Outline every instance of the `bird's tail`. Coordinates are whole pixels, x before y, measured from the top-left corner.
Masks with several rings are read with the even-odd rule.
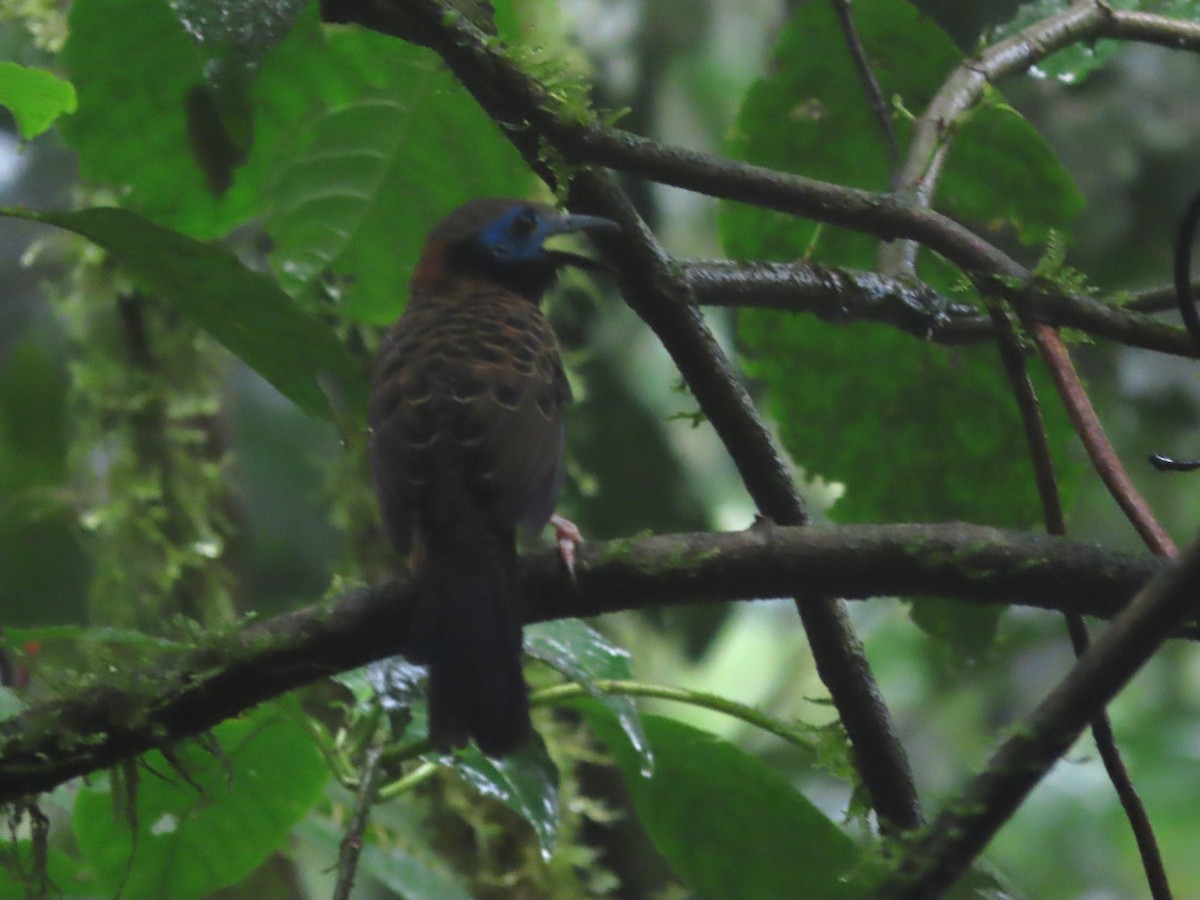
[[[422,588],[414,622],[414,656],[429,667],[429,733],[432,744],[440,751],[462,746],[471,738],[487,756],[500,757],[519,748],[531,733],[527,688],[522,671],[522,632],[515,592],[515,556],[493,546],[479,558],[429,558],[422,577]]]

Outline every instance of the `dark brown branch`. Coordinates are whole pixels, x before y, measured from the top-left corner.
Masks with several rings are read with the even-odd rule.
[[[763,528],[734,533],[663,536],[582,545],[575,586],[565,577],[556,553],[546,552],[521,560],[528,622],[674,605],[802,594],[812,597],[949,596],[975,603],[1011,603],[1110,618],[1164,565],[1156,559],[1118,553],[1095,545],[958,523],[941,525],[856,526],[840,528]],[[223,636],[216,648],[192,651],[173,674],[142,673],[136,691],[107,684],[68,698],[42,703],[0,724],[0,802],[51,789],[70,778],[103,769],[142,752],[204,732],[224,720],[287,691],[403,650],[412,588],[404,580],[351,591],[330,607],[314,606],[245,627],[238,636]]]
[[[1056,331],[1046,325],[1036,325],[1033,330],[1034,337],[1067,408],[1067,412],[1097,472],[1112,496],[1148,547],[1158,555],[1171,556],[1178,552],[1174,542],[1154,516],[1148,505],[1133,483],[1107,438],[1088,396],[1078,378],[1065,345]]]
[[[1087,725],[1112,700],[1183,619],[1193,611],[1200,586],[1200,541],[1190,546],[1176,564],[1156,577],[1092,644],[1066,677],[999,747],[984,769],[905,852],[892,879],[881,888],[879,897],[921,900],[940,896],[965,870],[1060,757],[1069,749]]]
[[[1067,528],[1048,438],[1035,388],[1029,376],[1022,347],[1008,312],[997,301],[990,310],[996,327],[1002,361],[1019,407],[1027,438],[1047,534],[1065,537]],[[1121,756],[1107,711],[1101,710],[1091,722],[1091,731],[1102,762],[1130,824],[1154,900],[1171,900],[1172,894],[1153,826]],[[1090,636],[1084,617],[1077,612],[1065,611],[1064,616],[1075,655],[1080,658],[1090,646]]]
[[[744,263],[716,260],[679,262],[679,272],[699,305],[773,309],[812,313],[825,320],[839,323],[866,321],[888,324],[920,338],[946,344],[968,344],[994,339],[994,326],[978,308],[951,300],[920,281],[804,263]],[[1181,328],[1088,297],[1028,291],[1010,298],[1027,319],[1059,327],[1068,327],[1129,346],[1182,356],[1197,356],[1196,348]]]

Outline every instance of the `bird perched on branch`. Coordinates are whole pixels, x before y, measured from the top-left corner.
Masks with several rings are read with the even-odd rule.
[[[521,666],[522,634],[515,578],[517,528],[539,532],[553,516],[565,562],[580,536],[569,523],[553,515],[563,477],[563,407],[571,398],[556,339],[538,304],[563,266],[603,267],[588,257],[544,246],[547,238],[564,233],[618,227],[608,219],[561,214],[548,206],[509,199],[478,199],[458,208],[431,231],[413,275],[407,309],[381,342],[370,400],[370,461],[385,528],[396,549],[411,556],[418,584],[409,657],[429,666],[430,738],[437,749],[457,748],[472,738],[487,755],[500,756],[517,749],[531,733],[527,690]]]

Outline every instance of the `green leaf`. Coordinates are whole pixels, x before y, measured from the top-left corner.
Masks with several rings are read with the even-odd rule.
[[[230,253],[160,227],[132,213],[111,207],[64,213],[40,212],[17,209],[0,209],[0,214],[47,223],[75,232],[112,253],[145,289],[175,305],[185,316],[204,329],[310,415],[333,418],[352,425],[365,419],[366,380],[363,374],[331,328],[300,310],[270,279],[246,268]]]
[[[878,325],[833,326],[808,318],[755,310],[738,319],[749,372],[769,385],[769,406],[791,455],[811,474],[847,485],[831,514],[840,521],[971,519],[1027,526],[1040,512],[1019,417],[994,348],[949,348],[927,344]],[[789,22],[774,53],[775,69],[748,92],[730,148],[735,154],[754,162],[872,189],[887,187],[888,167],[878,127],[864,98],[830,4],[807,4]],[[1068,221],[1080,204],[1073,185],[1032,128],[993,97],[988,106],[960,123],[940,197],[963,213],[987,222],[1012,222],[1025,237],[1038,240]],[[932,22],[902,0],[871,0],[856,5],[861,34],[886,96],[898,96],[906,109],[922,110],[960,57],[950,41]],[[786,260],[803,255],[816,234],[812,223],[726,204],[722,212],[722,237],[731,255]],[[873,238],[824,227],[816,238],[815,257],[837,265],[871,267],[878,242]],[[936,255],[922,254],[920,273],[938,288],[951,288],[952,271]],[[1056,403],[1042,406],[1054,447],[1066,446],[1071,428]],[[1033,377],[1045,396],[1051,395],[1049,380],[1035,369]],[[909,123],[897,121],[900,138],[907,138]],[[1028,166],[1045,178],[1029,178]],[[814,46],[835,48],[814,54]]]
[[[45,132],[61,114],[74,112],[77,104],[75,90],[71,83],[43,70],[23,66],[3,60],[0,64],[0,104],[8,108],[15,118],[21,139],[29,140]]]
[[[26,706],[25,701],[12,689],[6,686],[0,685],[0,720],[7,719],[20,713]]]
[[[830,515],[844,522],[965,519],[1022,527],[1038,520],[1040,508],[1018,411],[994,348],[941,348],[875,325],[832,326],[810,318],[753,310],[738,317],[747,372],[769,386],[768,403],[789,452],[807,472],[847,486]],[[887,190],[890,174],[879,126],[866,102],[831,4],[803,5],[784,30],[774,51],[772,72],[747,92],[729,148],[732,154],[756,163],[872,190]],[[953,145],[936,198],[944,208],[989,227],[1012,225],[1023,240],[1041,241],[1069,222],[1083,203],[1072,181],[1033,128],[992,93],[984,105],[946,128]],[[854,6],[861,36],[885,96],[897,98],[905,109],[921,112],[961,57],[950,40],[927,18],[903,0],[865,0]],[[831,264],[872,268],[879,243],[875,238],[735,204],[722,205],[721,236],[730,256],[787,260],[807,255]],[[999,610],[982,611],[945,603],[913,615],[930,633],[972,656],[990,644]],[[937,255],[923,251],[918,260],[919,275],[940,290],[951,290],[956,271]],[[1054,448],[1069,446],[1072,430],[1059,404],[1045,402],[1042,409]],[[1052,384],[1037,365],[1030,368],[1040,396],[1053,396]],[[1056,459],[1068,498],[1075,469]],[[901,117],[894,123],[902,148],[911,133],[911,123]]]
[[[644,732],[636,703],[632,697],[599,691],[594,684],[598,680],[627,680],[632,678],[629,653],[608,640],[581,620],[564,619],[528,625],[524,631],[526,652],[553,668],[580,685],[613,712],[632,745],[642,757],[642,770],[648,772],[653,768],[653,754]]]
[[[275,243],[271,260],[285,288],[294,295],[311,289],[320,278],[334,281],[343,295],[342,314],[359,321],[381,324],[395,319],[427,230],[455,207],[473,196],[527,194],[534,180],[514,149],[430,51],[367,34],[337,34],[340,53],[371,59],[387,73],[386,86],[365,93],[317,118],[266,192],[269,211],[265,224]]]
[[[404,900],[472,900],[471,895],[463,879],[447,867],[441,867],[394,848],[386,851],[371,843],[363,847],[359,865],[362,871],[371,875]]]
[[[368,828],[359,863],[360,872],[376,879],[404,900],[472,900],[464,879],[423,844],[419,832],[403,834],[404,847],[381,847],[375,842],[379,837],[374,828]],[[298,825],[293,834],[316,845],[331,868],[336,863],[338,848],[345,831],[324,819],[310,816]]]
[[[61,57],[79,90],[78,112],[62,124],[63,137],[78,151],[83,179],[121,191],[121,203],[156,222],[201,239],[215,238],[261,214],[261,189],[312,117],[331,104],[348,102],[357,92],[385,77],[370,58],[346,55],[319,24],[317,4],[308,4],[284,39],[273,45],[281,30],[275,29],[253,48],[260,65],[254,71],[236,65],[230,90],[218,87],[210,101],[235,150],[248,153],[227,189],[216,195],[208,189],[208,172],[192,157],[195,149],[203,159],[213,135],[193,133],[206,122],[194,113],[189,122],[187,99],[212,86],[206,70],[211,54],[186,31],[167,0],[79,0],[71,5],[69,36]]]
[[[160,777],[141,772],[137,781],[132,830],[129,819],[121,815],[111,786],[81,786],[75,805],[72,825],[84,857],[103,884],[103,895],[119,894],[130,900],[170,897],[176,900],[203,896],[246,877],[277,849],[290,830],[321,798],[328,773],[324,760],[306,729],[294,702],[282,702],[260,707],[243,718],[225,722],[212,732],[221,750],[215,755],[193,740],[172,749],[187,778],[186,782],[157,750],[143,756],[144,765]]]
[[[818,3],[803,5],[786,26],[772,54],[773,70],[748,90],[727,147],[731,155],[751,162],[833,182],[884,192],[890,185],[889,163],[880,127],[863,91],[832,6]],[[982,107],[943,128],[953,143],[937,199],[950,212],[968,216],[984,224],[1012,223],[1023,240],[1042,241],[1050,228],[1063,228],[1083,205],[1071,179],[1037,132],[993,92]],[[961,58],[953,43],[929,18],[904,0],[862,0],[854,6],[859,32],[884,95],[917,114],[926,107]],[[790,259],[808,255],[834,265],[872,266],[878,239],[727,202],[721,206],[721,233],[727,252],[736,257]],[[896,116],[893,123],[902,152],[913,128],[907,117]]]
[[[651,776],[641,773],[641,759],[609,712],[593,700],[580,705],[592,727],[609,748],[626,781],[638,817],[664,857],[687,886],[700,896],[728,900],[776,900],[793,897],[819,900],[867,896],[865,885],[856,883],[859,855],[852,840],[776,771],[754,757],[708,733],[667,718],[647,714],[642,718],[657,760]]]
[[[801,6],[782,32],[772,54],[771,74],[755,83],[746,94],[726,150],[735,158],[824,180],[874,190],[887,190],[890,178],[888,157],[876,117],[865,98],[832,4],[814,3]],[[855,4],[856,22],[885,98],[899,98],[906,109],[920,110],[931,100],[944,77],[961,59],[952,41],[921,12],[902,0],[862,0]],[[816,236],[816,257],[834,264],[871,266],[877,244],[876,239],[823,225],[818,236],[817,224],[776,213],[723,202],[720,211],[721,236],[728,253],[737,258],[760,258],[765,250],[774,260],[802,257]],[[899,117],[893,122],[902,148],[911,130],[911,123]]]
[[[1086,202],[1066,170],[1031,124],[1013,108],[1001,102],[988,102],[960,121],[946,167],[938,184],[937,197],[946,211],[962,219],[975,220],[994,232],[1011,225],[1022,242],[1030,244],[1046,243],[1052,230],[1064,228],[1083,208]]]
[[[454,757],[454,769],[479,792],[495,798],[528,821],[537,836],[543,858],[549,860],[556,844],[558,825],[558,772],[540,736],[535,733],[532,739],[519,751],[500,759],[493,759],[484,755],[472,744]]]
[[[47,855],[46,872],[51,889],[48,893],[40,894],[33,890],[39,883],[35,875],[36,867],[31,840],[20,840],[5,845],[0,853],[0,900],[24,900],[40,896],[78,898],[107,896],[109,891],[86,866],[73,859],[60,849],[50,848]]]

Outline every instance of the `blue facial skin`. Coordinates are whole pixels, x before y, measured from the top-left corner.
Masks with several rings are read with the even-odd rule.
[[[615,223],[607,219],[584,215],[565,215],[531,205],[514,207],[482,230],[478,237],[479,244],[493,259],[502,264],[529,264],[543,262],[551,258],[552,252],[543,247],[543,242],[553,235],[579,231],[619,231]]]
[[[529,263],[543,260],[547,254],[542,242],[552,234],[557,232],[536,208],[527,206],[518,206],[509,211],[481,231],[478,241],[497,262],[520,263]],[[560,221],[564,221],[572,217],[562,217]]]

